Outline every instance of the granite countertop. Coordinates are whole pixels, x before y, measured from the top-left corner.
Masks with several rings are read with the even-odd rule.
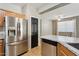
[[[63,45],[75,54],[78,55],[79,55],[79,50],[74,47],[73,47],[67,43],[79,43],[79,38],[71,37],[65,36],[61,36],[49,35],[44,35],[46,36],[41,36],[41,39],[45,39],[57,42]]]

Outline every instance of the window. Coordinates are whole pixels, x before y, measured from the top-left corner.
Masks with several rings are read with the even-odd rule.
[[[75,27],[74,28],[75,24],[74,22],[76,22],[74,20],[72,20],[68,21],[58,22],[58,32],[74,32],[75,30],[74,31]]]

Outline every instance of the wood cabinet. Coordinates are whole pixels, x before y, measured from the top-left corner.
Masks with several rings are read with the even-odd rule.
[[[24,18],[25,20],[26,16],[25,15],[12,12],[6,11],[5,12],[5,16],[11,16],[20,18]]]
[[[57,48],[57,55],[60,56],[75,56],[75,54],[62,45],[58,43]]]
[[[2,17],[7,16],[11,16],[19,18],[21,18],[25,19],[26,17],[26,15],[19,13],[14,12],[5,10],[0,10],[0,16]]]
[[[4,54],[4,50],[3,39],[0,39],[0,56],[3,56]]]
[[[3,27],[4,23],[4,17],[6,16],[10,16],[19,18],[26,19],[26,16],[22,14],[16,13],[10,11],[0,10],[0,27]]]
[[[0,27],[3,27],[4,23],[4,19],[1,15],[0,17]]]
[[[0,27],[3,27],[4,23],[4,19],[5,13],[4,11],[0,10]]]

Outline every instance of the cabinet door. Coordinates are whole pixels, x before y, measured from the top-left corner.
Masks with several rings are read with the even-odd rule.
[[[3,40],[0,40],[0,56],[3,56],[4,54],[4,49],[3,44]]]
[[[3,54],[3,47],[4,46],[0,45],[0,56],[4,55]]]
[[[4,23],[4,17],[0,16],[0,27],[3,27]]]
[[[4,20],[5,12],[0,10],[0,26],[1,28],[4,24]]]
[[[58,48],[58,56],[75,56],[75,54],[66,48],[62,45],[58,43],[57,50]]]

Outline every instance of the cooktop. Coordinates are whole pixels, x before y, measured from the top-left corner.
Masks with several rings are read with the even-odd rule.
[[[70,45],[78,49],[79,49],[79,43],[67,43]]]

